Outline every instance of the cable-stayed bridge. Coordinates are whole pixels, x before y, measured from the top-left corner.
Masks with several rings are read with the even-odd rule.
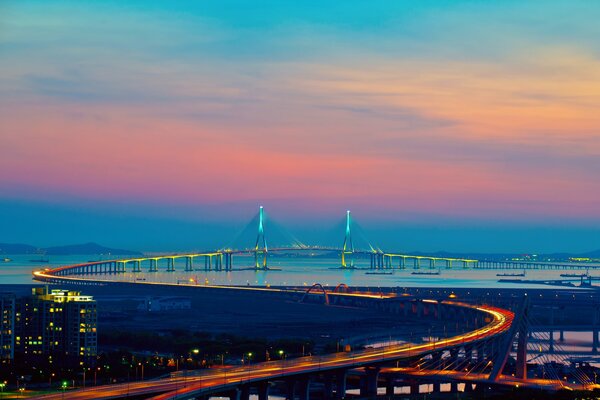
[[[242,232],[229,244],[220,249],[203,252],[159,255],[93,262],[54,269],[53,273],[59,276],[83,274],[142,272],[143,268],[150,272],[158,272],[160,267],[169,272],[175,272],[176,261],[184,260],[185,264],[184,270],[189,272],[199,268],[208,271],[230,271],[234,269],[234,260],[236,255],[249,255],[254,257],[253,269],[258,270],[268,270],[269,254],[292,252],[333,252],[340,256],[340,269],[356,269],[355,261],[356,257],[367,257],[370,261],[370,268],[377,269],[405,268],[410,267],[417,269],[424,267],[432,268],[475,267],[479,264],[476,259],[456,258],[406,254],[396,251],[385,251],[370,242],[348,210],[345,216],[343,235],[340,239],[341,247],[322,245],[308,245],[303,243],[274,221],[267,221],[265,210],[261,205],[259,211]],[[269,246],[271,233],[279,236],[275,246]],[[251,245],[247,235],[254,230],[255,240]]]

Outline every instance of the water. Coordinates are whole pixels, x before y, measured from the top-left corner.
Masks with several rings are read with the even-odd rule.
[[[142,273],[127,273],[116,275],[90,275],[95,278],[133,282],[143,280],[151,282],[208,284],[212,285],[275,286],[283,285],[310,286],[316,282],[329,287],[344,283],[349,286],[390,287],[447,287],[470,288],[556,288],[556,286],[516,283],[502,283],[497,280],[511,277],[497,277],[497,273],[518,273],[522,270],[484,270],[464,269],[460,267],[449,270],[442,268],[439,275],[412,275],[413,269],[396,270],[390,275],[375,275],[367,274],[369,260],[357,260],[357,269],[340,270],[338,259],[328,258],[294,257],[277,257],[269,259],[269,266],[273,270],[263,271],[255,271],[251,269],[254,259],[249,256],[234,256],[234,271],[203,271],[204,264],[201,258],[195,260],[196,271],[184,272],[185,262],[182,258],[175,261],[175,272],[166,272],[166,264],[159,264],[159,272],[148,273],[148,265],[142,265]],[[101,260],[99,256],[80,255],[62,256],[51,256],[48,263],[37,263],[29,261],[39,257],[35,255],[8,255],[13,261],[1,263],[0,284],[23,284],[32,282],[31,271],[36,270],[86,262]],[[531,280],[566,279],[560,277],[562,270],[528,270],[525,277],[513,278]],[[584,273],[585,269],[567,271],[571,273]],[[436,271],[421,267],[420,272]],[[575,285],[580,283],[574,279]]]

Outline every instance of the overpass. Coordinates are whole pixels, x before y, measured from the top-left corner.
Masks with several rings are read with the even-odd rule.
[[[210,370],[194,376],[178,376],[160,380],[103,386],[68,392],[68,399],[105,399],[129,396],[154,396],[161,399],[189,399],[212,394],[219,394],[247,400],[251,389],[258,390],[261,398],[265,398],[271,381],[285,381],[293,385],[292,391],[296,390],[301,398],[307,398],[310,380],[318,376],[325,376],[332,382],[331,395],[334,387],[337,398],[345,398],[348,371],[362,368],[368,370],[369,393],[377,389],[378,374],[383,366],[411,360],[417,360],[432,354],[442,355],[464,347],[503,340],[510,331],[516,316],[513,312],[495,307],[472,305],[454,301],[420,300],[399,296],[327,291],[330,304],[347,305],[370,304],[393,313],[404,313],[422,317],[470,320],[475,329],[447,338],[440,337],[424,343],[404,343],[363,350],[297,358],[292,360],[280,360],[218,370]],[[60,399],[62,393],[39,397],[46,399]],[[230,288],[236,290],[256,290],[243,288]],[[321,292],[312,294],[320,297]],[[298,292],[290,293],[299,297]],[[496,377],[497,381],[501,382],[501,377]],[[477,327],[478,320],[482,324]]]

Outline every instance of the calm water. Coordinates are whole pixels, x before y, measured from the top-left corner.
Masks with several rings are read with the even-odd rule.
[[[520,273],[522,270],[479,270],[456,268],[449,270],[441,268],[440,275],[412,275],[413,269],[396,270],[390,275],[367,275],[368,260],[358,260],[356,270],[339,270],[339,259],[298,257],[290,258],[271,258],[268,265],[274,270],[265,271],[243,270],[253,265],[253,258],[246,256],[236,256],[234,260],[234,270],[229,272],[203,271],[204,262],[200,259],[195,260],[196,267],[203,270],[184,272],[185,260],[177,260],[175,267],[177,272],[166,272],[166,264],[159,264],[159,272],[149,273],[147,264],[142,266],[143,273],[128,273],[117,275],[98,275],[100,279],[131,281],[141,280],[172,283],[195,282],[199,284],[230,285],[258,285],[262,286],[293,285],[311,285],[317,282],[330,287],[342,283],[352,286],[392,287],[399,286],[428,287],[474,287],[519,288],[551,288],[551,286],[514,283],[499,283],[498,279],[560,279],[560,273],[583,273],[586,269],[565,271],[555,270],[528,270],[525,277],[497,277],[496,273]],[[98,256],[51,256],[48,263],[37,263],[29,261],[39,257],[32,255],[9,255],[11,262],[0,262],[0,283],[13,284],[32,283],[31,272],[38,269],[48,268],[103,259]],[[419,271],[430,271],[427,266]]]

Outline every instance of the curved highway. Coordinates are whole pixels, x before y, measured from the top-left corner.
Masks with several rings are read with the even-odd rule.
[[[219,392],[234,389],[241,384],[281,379],[290,376],[379,365],[384,363],[426,355],[432,353],[486,340],[508,331],[515,316],[510,311],[488,306],[476,306],[458,302],[444,301],[445,304],[473,309],[486,314],[490,322],[478,329],[452,337],[437,341],[418,344],[405,344],[366,350],[320,356],[303,357],[292,360],[272,361],[247,366],[216,370],[209,370],[199,375],[163,379],[159,380],[101,386],[67,392],[67,398],[75,400],[92,399],[112,399],[128,396],[150,396],[155,395],[154,399],[159,400],[192,398],[198,395]],[[61,399],[64,393],[60,392],[55,394],[37,397],[43,399]],[[424,302],[438,303],[433,300],[424,300]]]

